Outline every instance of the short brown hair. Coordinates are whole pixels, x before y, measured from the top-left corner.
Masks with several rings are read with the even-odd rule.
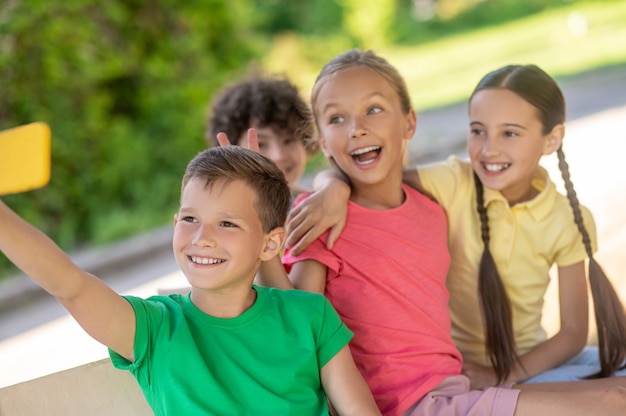
[[[226,146],[207,149],[199,153],[187,166],[182,182],[182,190],[191,179],[199,179],[204,181],[206,189],[218,182],[223,181],[227,183],[236,180],[242,180],[255,191],[256,195],[255,209],[257,210],[264,232],[268,232],[275,228],[284,226],[291,202],[291,192],[283,173],[269,158],[248,149],[238,146]]]

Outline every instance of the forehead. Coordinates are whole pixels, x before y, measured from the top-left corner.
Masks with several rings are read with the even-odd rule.
[[[344,102],[366,98],[373,95],[378,95],[384,97],[389,100],[398,99],[396,92],[388,80],[380,74],[370,68],[363,66],[356,66],[350,68],[344,69],[327,76],[318,93],[317,107],[323,106],[334,103]]]
[[[527,119],[525,120],[535,119],[539,122],[539,114],[537,109],[524,99],[515,93],[506,89],[488,88],[477,92],[472,98],[469,107],[470,119],[476,118],[489,120],[502,119]]]
[[[242,180],[220,180],[214,181],[207,185],[205,179],[198,177],[194,177],[189,180],[182,190],[181,199],[181,208],[188,207],[198,209],[210,209],[216,207],[222,208],[227,207],[233,210],[243,210],[248,209],[254,211],[254,207],[257,197],[256,191]]]

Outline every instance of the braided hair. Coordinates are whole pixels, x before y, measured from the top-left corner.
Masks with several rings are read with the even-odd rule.
[[[597,374],[593,374],[590,378],[611,376],[616,370],[623,368],[626,357],[626,316],[622,305],[613,287],[603,271],[594,259],[589,234],[584,225],[579,202],[570,179],[569,169],[561,146],[557,152],[560,170],[564,181],[568,199],[574,215],[574,219],[582,237],[582,242],[589,258],[588,275],[593,299],[599,346],[600,370]],[[485,343],[488,356],[496,374],[499,383],[505,381],[510,374],[514,363],[519,361],[513,333],[511,305],[489,248],[489,229],[487,211],[483,197],[483,185],[475,174],[477,209],[481,225],[481,237],[484,247],[479,269],[478,290],[484,324]],[[543,134],[548,134],[556,125],[565,123],[565,102],[562,92],[554,80],[536,65],[509,65],[489,73],[480,81],[470,97],[470,102],[477,92],[487,88],[497,88],[510,90],[535,107],[538,111],[543,128]]]

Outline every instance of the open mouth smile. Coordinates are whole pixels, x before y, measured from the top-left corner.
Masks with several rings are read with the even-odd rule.
[[[354,151],[350,153],[351,156],[356,163],[363,165],[373,163],[381,152],[382,148],[381,146],[367,146],[369,147],[362,148]]]

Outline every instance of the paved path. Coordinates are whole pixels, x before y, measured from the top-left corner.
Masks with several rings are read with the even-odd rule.
[[[626,176],[618,167],[623,163],[626,138],[626,65],[621,70],[609,69],[602,72],[560,81],[570,106],[564,150],[571,167],[571,175],[580,200],[592,210],[597,222],[600,246],[597,258],[626,300],[626,259],[621,250],[626,244]],[[25,278],[0,285],[0,387],[6,386],[106,357],[106,349],[88,337],[50,296],[35,296],[27,287],[32,287]],[[79,255],[77,261],[92,270],[120,293],[147,297],[159,288],[170,288],[186,284],[184,278],[177,272],[170,245],[171,231],[168,227],[107,248]],[[441,158],[450,153],[462,153],[466,126],[465,103],[443,109],[421,112],[416,139],[412,141],[410,148],[412,162],[422,162]],[[560,184],[556,159],[549,157],[542,162],[556,183]],[[546,312],[546,325],[549,331],[555,329],[556,311],[549,308]],[[20,300],[12,303],[2,296],[8,294]],[[555,288],[551,287],[548,296],[555,296]]]

